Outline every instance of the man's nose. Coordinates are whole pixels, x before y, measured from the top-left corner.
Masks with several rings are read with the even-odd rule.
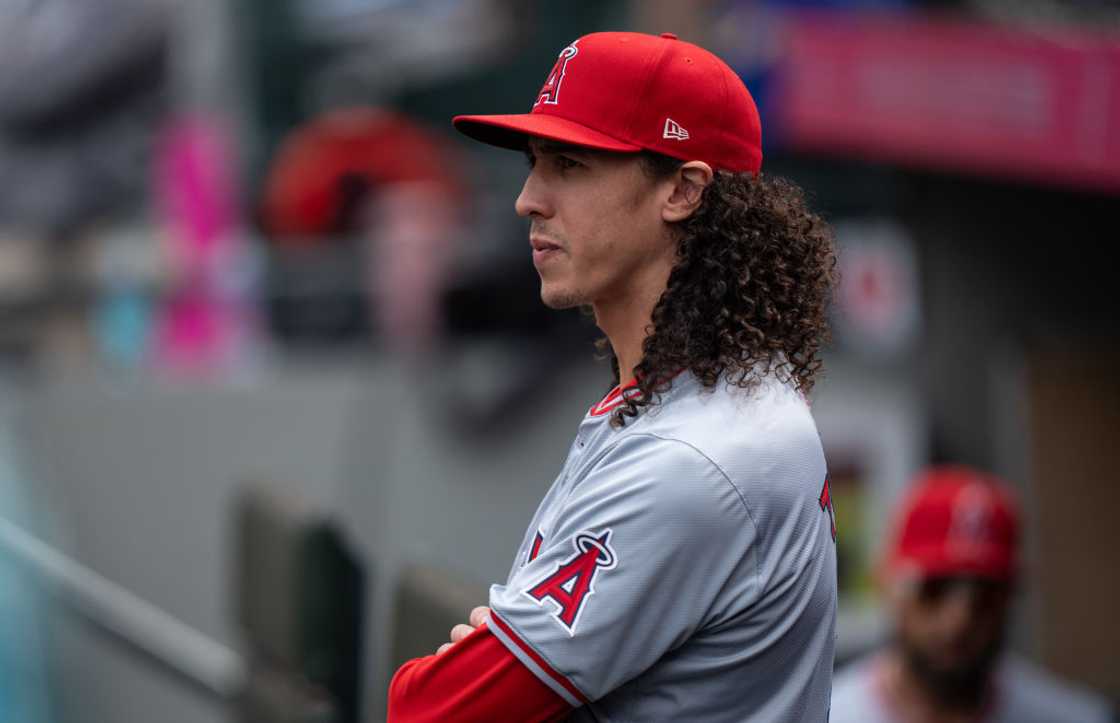
[[[938,613],[943,628],[946,632],[957,633],[963,632],[972,623],[975,608],[973,591],[965,586],[957,586],[949,592],[941,603]]]
[[[545,218],[551,218],[553,209],[547,199],[546,190],[537,173],[530,172],[515,203],[515,210],[518,216],[529,218],[535,215]]]

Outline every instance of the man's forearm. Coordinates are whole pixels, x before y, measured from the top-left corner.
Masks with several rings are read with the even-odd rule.
[[[483,625],[441,654],[414,659],[404,664],[393,677],[389,690],[388,722],[395,723],[514,721],[552,721],[560,719],[571,711],[571,706],[535,676]]]

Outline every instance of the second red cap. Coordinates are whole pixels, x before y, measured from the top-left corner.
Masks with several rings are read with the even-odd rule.
[[[888,553],[887,568],[894,573],[912,571],[923,576],[970,575],[1002,579],[1013,578],[1017,572],[1019,525],[1015,502],[1007,488],[994,477],[962,465],[930,468],[915,479],[903,502],[896,520],[892,547]]]

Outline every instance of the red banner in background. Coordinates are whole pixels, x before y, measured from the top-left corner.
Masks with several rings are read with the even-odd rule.
[[[862,157],[1120,192],[1120,38],[1101,35],[1035,32],[1024,29],[943,21],[911,16],[858,16],[831,14],[799,14],[789,18],[787,53],[779,67],[775,102],[783,144],[796,149],[858,155]]]

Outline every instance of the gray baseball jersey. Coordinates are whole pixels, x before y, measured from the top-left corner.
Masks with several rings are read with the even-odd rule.
[[[805,400],[789,386],[771,378],[750,393],[721,383],[707,391],[689,373],[682,373],[661,401],[618,430],[609,424],[610,414],[623,400],[617,388],[585,416],[561,472],[535,514],[505,584],[492,586],[490,629],[542,681],[578,708],[571,720],[622,721],[826,721],[830,697],[837,590],[833,516],[820,440]]]

